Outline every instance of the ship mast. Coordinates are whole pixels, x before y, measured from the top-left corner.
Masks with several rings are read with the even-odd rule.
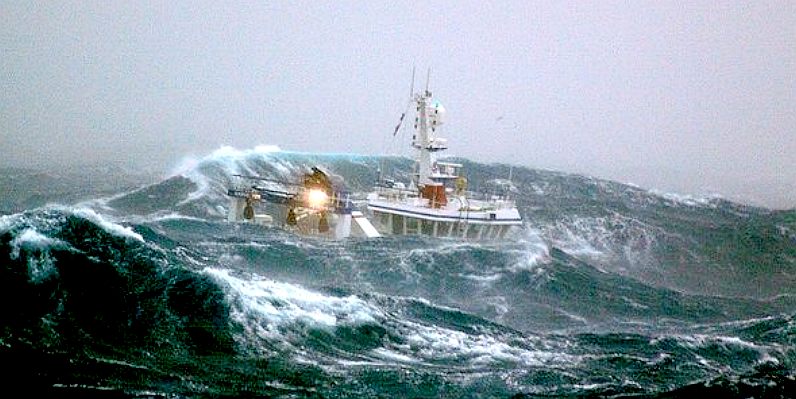
[[[432,163],[428,130],[428,114],[427,103],[430,99],[431,93],[427,90],[422,94],[417,94],[416,99],[418,110],[418,114],[417,128],[414,147],[418,149],[418,185],[424,185],[432,183],[431,177],[431,171]]]
[[[429,67],[425,91],[415,95],[415,101],[417,105],[417,118],[415,122],[416,131],[413,142],[413,147],[418,150],[417,162],[418,164],[418,175],[417,186],[423,186],[433,184],[432,171],[435,161],[432,153],[446,149],[444,145],[444,140],[436,138],[433,133],[441,122],[439,113],[441,106],[430,104],[432,93],[428,90],[430,71]]]

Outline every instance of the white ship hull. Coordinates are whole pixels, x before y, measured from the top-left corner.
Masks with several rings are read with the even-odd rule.
[[[471,201],[460,199],[452,200],[446,207],[432,208],[427,206],[428,200],[420,198],[410,198],[403,201],[393,201],[379,198],[372,196],[368,201],[368,210],[371,214],[370,218],[377,230],[384,235],[411,235],[415,234],[439,237],[461,238],[471,240],[499,240],[504,238],[512,232],[515,226],[519,226],[523,223],[519,213],[515,207],[485,207],[481,209]]]

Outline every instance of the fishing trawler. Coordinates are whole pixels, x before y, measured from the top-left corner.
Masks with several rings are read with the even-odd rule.
[[[513,228],[522,224],[522,219],[514,201],[510,197],[510,190],[489,194],[477,194],[467,191],[467,180],[462,174],[462,164],[437,161],[436,154],[447,149],[447,140],[436,135],[445,121],[445,110],[439,101],[434,101],[426,83],[426,90],[412,96],[409,102],[415,104],[416,114],[412,145],[417,151],[415,170],[408,184],[380,177],[374,191],[367,195],[367,210],[374,225],[379,232],[386,235],[400,235],[419,234],[437,237],[451,237],[472,240],[502,240]],[[405,112],[396,130],[400,128],[404,118]]]

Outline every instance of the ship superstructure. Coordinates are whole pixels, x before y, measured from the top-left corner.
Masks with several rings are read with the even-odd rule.
[[[306,173],[301,182],[290,182],[256,176],[235,175],[238,181],[227,193],[230,199],[228,220],[232,222],[243,222],[264,225],[271,225],[283,228],[301,235],[314,236],[339,239],[353,236],[366,237],[379,237],[380,235],[360,210],[355,208],[347,192],[333,185],[328,174],[313,166],[310,172]]]
[[[438,237],[452,237],[476,240],[492,240],[503,239],[514,227],[522,225],[522,219],[514,201],[509,196],[510,190],[489,194],[475,194],[467,190],[467,180],[462,174],[463,164],[437,161],[437,154],[447,149],[447,140],[438,136],[439,129],[445,122],[445,110],[439,101],[433,100],[431,92],[427,89],[414,95],[411,100],[415,105],[416,114],[412,144],[416,151],[415,172],[408,184],[381,178],[373,191],[367,196],[367,210],[374,225],[381,234],[401,235],[420,234]]]

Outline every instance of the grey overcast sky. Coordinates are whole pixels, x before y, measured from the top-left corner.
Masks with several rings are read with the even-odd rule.
[[[775,207],[796,207],[796,1],[570,1],[434,1],[408,2],[343,1],[161,2],[125,1],[5,1],[0,4],[0,164],[39,166],[79,162],[110,162],[168,169],[187,155],[201,156],[225,144],[242,149],[264,144],[296,151],[374,154],[386,151],[392,130],[406,104],[413,64],[424,81],[425,69],[431,67],[431,89],[448,110],[449,122],[442,131],[451,142],[450,155],[593,175],[684,194],[716,194]]]

